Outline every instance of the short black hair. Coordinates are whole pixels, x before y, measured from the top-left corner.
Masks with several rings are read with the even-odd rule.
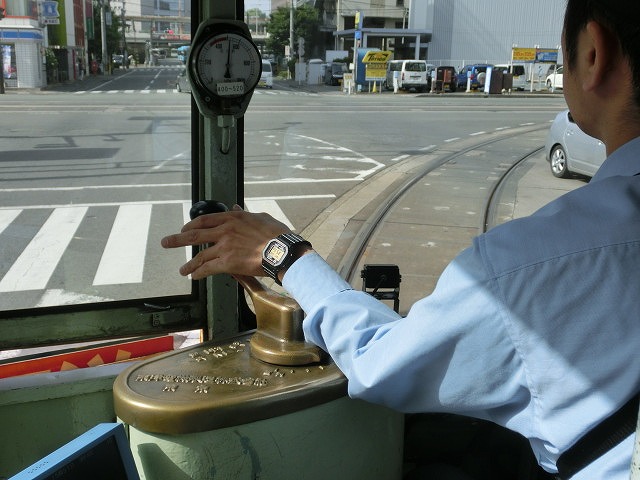
[[[627,57],[632,73],[635,94],[634,98],[636,105],[640,106],[640,0],[567,0],[567,5],[564,22],[564,41],[565,47],[564,56],[569,68],[575,66],[577,54],[577,43],[578,35],[588,22],[594,20],[601,24],[614,35],[619,43],[622,53]]]

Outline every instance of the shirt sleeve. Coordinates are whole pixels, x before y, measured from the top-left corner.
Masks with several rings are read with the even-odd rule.
[[[304,256],[289,267],[282,284],[300,304],[307,315],[303,324],[305,338],[328,352],[348,379],[349,395],[406,412],[444,412],[465,414],[506,424],[519,420],[515,419],[530,403],[524,370],[505,323],[501,304],[491,280],[485,272],[480,256],[469,248],[448,266],[431,295],[415,303],[406,317],[402,317],[389,307],[365,292],[354,290],[315,252]]]

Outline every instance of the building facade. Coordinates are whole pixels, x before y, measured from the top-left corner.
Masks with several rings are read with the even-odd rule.
[[[465,64],[484,62],[494,64],[506,63],[511,60],[512,48],[560,48],[561,36],[565,4],[564,0],[538,0],[534,2],[521,0],[414,0],[415,4],[421,3],[426,4],[422,8],[429,12],[426,19],[433,32],[427,58],[430,62],[451,65],[459,67]],[[560,53],[559,64],[563,60]]]
[[[523,0],[310,0],[303,3],[309,3],[320,9],[324,24],[322,28],[333,31],[333,44],[326,45],[327,49],[351,50],[356,42],[355,16],[358,11],[364,19],[363,28],[379,29],[375,37],[370,35],[363,47],[378,48],[394,51],[394,58],[420,58],[436,64],[460,67],[465,64],[485,62],[496,64],[510,62],[512,47],[529,48],[559,48],[565,4],[564,0],[541,0],[534,2]],[[285,0],[272,0],[272,9],[277,5],[282,6]],[[416,34],[420,35],[420,45],[416,48]],[[402,30],[407,30],[410,35],[402,35]]]
[[[38,20],[38,10],[37,5],[34,1],[1,0],[0,7],[4,8],[5,16],[0,22],[0,51],[2,55],[2,74],[5,87],[40,87],[46,85],[46,70],[44,64],[44,48],[46,40],[45,32]]]

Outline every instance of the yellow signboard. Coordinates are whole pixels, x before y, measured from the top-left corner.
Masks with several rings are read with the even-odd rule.
[[[366,80],[371,80],[384,79],[386,76],[386,69],[387,63],[377,63],[379,62],[373,63],[370,62],[366,64],[365,77]]]
[[[390,51],[368,51],[364,56],[362,62],[366,64],[375,63],[387,63],[393,53]],[[385,68],[386,70],[386,65]]]
[[[534,62],[536,59],[536,54],[537,48],[512,48],[512,60],[515,62]]]

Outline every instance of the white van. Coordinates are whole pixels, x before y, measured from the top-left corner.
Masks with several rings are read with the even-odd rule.
[[[262,70],[261,77],[259,81],[258,85],[267,88],[273,88],[273,71],[272,64],[267,60],[262,59]]]
[[[527,85],[527,79],[526,72],[524,64],[502,64],[493,67],[495,70],[499,70],[513,75],[513,79],[512,90],[525,90]]]
[[[392,60],[387,63],[386,78],[385,76],[384,87],[390,90],[394,88],[393,80],[395,75],[397,78],[399,90],[407,90],[414,89],[418,91],[427,91],[429,88],[430,73],[426,61],[422,60]]]

